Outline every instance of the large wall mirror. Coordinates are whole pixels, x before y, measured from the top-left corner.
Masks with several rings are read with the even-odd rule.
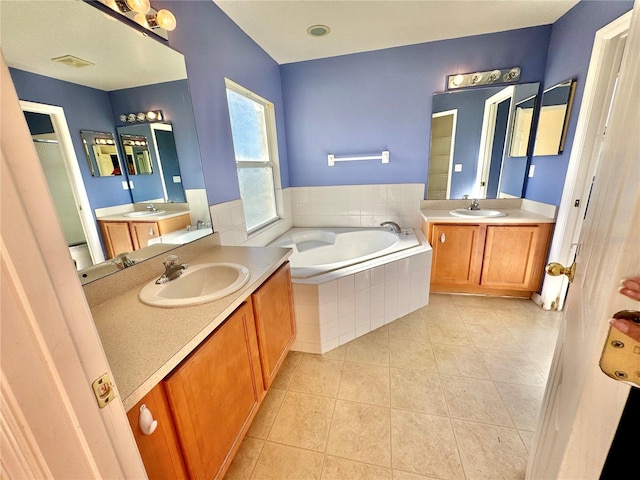
[[[567,80],[551,87],[543,92],[539,117],[533,154],[535,156],[549,156],[558,155],[563,152],[566,135],[576,84],[575,80]]]
[[[495,198],[506,198],[521,197],[523,189],[530,148],[531,129],[522,113],[531,104],[534,108],[539,89],[539,83],[522,84],[469,89],[435,94],[433,98],[430,152],[427,192],[427,199]],[[512,137],[517,130],[518,137],[517,152],[513,147]],[[518,110],[518,124],[514,124]],[[533,119],[533,109],[530,113]]]
[[[77,198],[79,202],[67,202],[64,209],[56,207],[63,226],[68,223],[75,225],[74,235],[67,235],[71,256],[89,281],[124,267],[109,261],[104,237],[97,224],[106,216],[146,211],[150,204],[162,203],[162,211],[189,212],[191,224],[211,225],[184,57],[161,42],[146,36],[87,3],[79,1],[67,2],[62,9],[58,2],[23,1],[2,4],[2,49],[24,110],[49,116],[50,132],[32,133],[45,172],[55,169],[60,173],[56,178],[70,178],[68,198]],[[167,243],[154,238],[154,244],[144,245],[138,242],[131,256],[137,262],[174,248],[183,242]],[[121,121],[120,115],[161,109],[163,122],[144,123]],[[47,22],[33,22],[33,18],[47,18]],[[77,68],[78,59],[86,61],[85,66]],[[60,183],[56,180],[49,182],[50,188]],[[56,167],[44,167],[45,160]],[[73,165],[67,160],[75,155]]]

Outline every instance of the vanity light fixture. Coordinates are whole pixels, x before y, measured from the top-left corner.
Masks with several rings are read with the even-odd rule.
[[[464,74],[455,74],[447,76],[447,89],[450,90],[467,87],[517,82],[520,78],[521,70],[518,66],[505,69],[497,69],[490,71],[477,72]]]
[[[99,0],[99,2],[132,21],[136,23],[145,29],[157,35],[166,40],[169,38],[166,32],[175,30],[177,22],[175,17],[169,10],[165,9],[155,10],[151,5],[149,0]]]
[[[137,113],[121,114],[119,117],[120,121],[124,123],[137,123],[146,122],[163,121],[164,117],[162,110],[154,110],[156,111],[141,112]]]

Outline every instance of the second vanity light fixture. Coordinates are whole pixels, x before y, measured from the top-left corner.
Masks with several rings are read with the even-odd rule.
[[[177,23],[175,17],[169,10],[165,9],[156,10],[151,7],[150,0],[99,0],[103,4],[140,25],[146,29],[158,35],[166,40],[168,38],[166,32],[174,30]]]
[[[152,111],[135,113],[121,114],[119,117],[120,121],[124,123],[132,123],[151,122],[162,121],[164,117],[162,110],[156,110]]]
[[[520,67],[512,67],[505,69],[497,69],[490,71],[477,72],[473,73],[448,75],[447,80],[447,89],[452,90],[465,87],[487,85],[506,83],[512,83],[518,81],[520,78],[521,71]]]

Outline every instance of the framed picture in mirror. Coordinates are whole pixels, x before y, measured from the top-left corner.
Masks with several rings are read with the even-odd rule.
[[[90,170],[92,175],[101,177],[108,176],[122,175],[122,171],[121,164],[114,136],[111,132],[99,132],[87,130],[81,130],[81,136]]]
[[[551,156],[561,154],[564,150],[564,145],[566,138],[566,133],[575,92],[576,80],[568,80],[551,87],[543,92],[534,147],[533,156]]]

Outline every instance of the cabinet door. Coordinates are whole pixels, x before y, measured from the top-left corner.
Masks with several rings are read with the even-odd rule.
[[[130,225],[132,239],[136,250],[148,246],[148,241],[159,236],[159,230],[157,222],[131,222]]]
[[[104,222],[100,221],[99,223],[103,238],[107,255],[107,258],[113,258],[119,254],[125,252],[132,252],[135,248],[130,233],[128,222]]]
[[[550,230],[550,225],[541,224],[539,225],[528,225],[510,226],[488,225],[487,230],[481,281],[481,285],[486,287],[533,291],[539,288],[544,266]]]
[[[186,228],[191,222],[189,213],[182,215],[158,221],[158,230],[160,235],[161,235]]]
[[[467,225],[449,224],[432,224],[430,232],[430,241],[433,251],[431,281],[432,285],[475,285],[479,283],[482,260],[482,250],[484,242],[483,231],[480,225],[474,224]]]
[[[167,401],[163,384],[159,384],[127,413],[128,419],[141,455],[149,480],[178,479],[184,479],[188,478],[186,470]],[[140,408],[143,404],[147,407],[157,422],[157,428],[149,436],[143,433],[139,426]]]
[[[292,288],[289,263],[286,263],[265,282],[252,296],[253,300],[263,377],[265,388],[269,388],[285,358],[295,338],[295,321],[293,310]]]
[[[164,380],[166,390],[189,476],[195,479],[207,479],[222,478],[241,442],[259,406],[261,385],[257,383],[254,369],[258,368],[253,353],[256,344],[251,302],[247,301],[233,314]]]

